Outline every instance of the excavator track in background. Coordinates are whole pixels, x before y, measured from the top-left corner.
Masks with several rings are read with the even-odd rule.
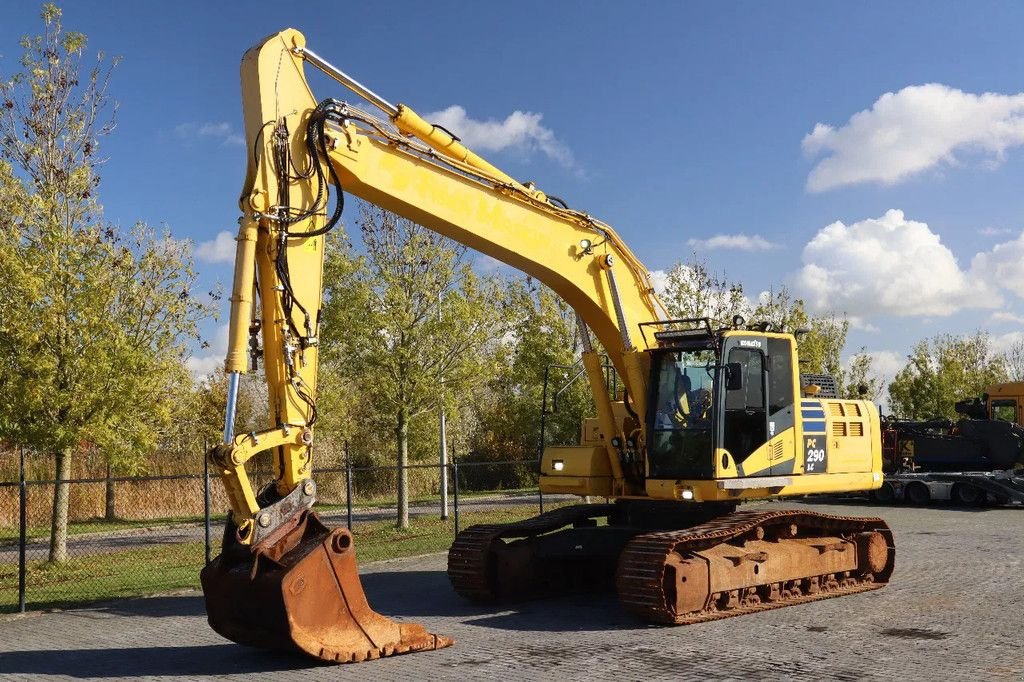
[[[750,510],[732,514],[686,530],[639,534],[629,543],[620,558],[616,581],[619,599],[628,611],[647,621],[677,625],[708,621],[876,589],[887,584],[893,570],[895,553],[892,534],[886,523],[879,518],[843,517],[791,510],[769,511]]]
[[[654,531],[614,524],[625,517],[621,506],[609,504],[567,506],[517,523],[473,526],[460,533],[449,552],[448,576],[457,593],[476,602],[519,601],[546,595],[615,588],[626,610],[649,622],[680,625],[728,617],[866,591],[884,586],[892,573],[895,553],[891,531],[882,519],[834,516],[793,510],[763,511],[755,509],[721,515],[680,530]],[[579,550],[581,556],[567,569],[562,585],[545,583],[555,571],[537,564],[538,546],[561,530],[568,535],[555,545]],[[599,535],[605,536],[594,555],[587,546]],[[596,527],[596,518],[608,518],[612,525]]]
[[[462,596],[476,602],[491,602],[506,599],[520,600],[530,598],[531,594],[510,594],[510,584],[500,584],[496,578],[503,558],[499,554],[505,546],[504,540],[531,538],[602,517],[608,517],[615,512],[615,504],[581,504],[555,509],[525,520],[507,524],[475,525],[460,532],[449,551],[447,573],[454,590]]]

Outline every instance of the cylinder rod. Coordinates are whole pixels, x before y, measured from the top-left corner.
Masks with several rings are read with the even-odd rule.
[[[627,352],[634,349],[619,295],[616,279],[613,271],[610,267],[605,270],[607,277],[612,300],[624,348]],[[608,258],[610,263],[610,255]]]
[[[384,111],[391,117],[395,117],[398,113],[398,108],[337,68],[309,49],[304,47],[297,47],[292,51],[349,89]]]
[[[224,424],[224,443],[228,444],[232,442],[234,438],[234,426],[237,404],[237,398],[239,386],[240,372],[230,372],[228,375],[228,382],[227,399]]]

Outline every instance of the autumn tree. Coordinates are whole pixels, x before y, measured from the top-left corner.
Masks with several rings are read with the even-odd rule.
[[[113,66],[100,55],[92,67],[85,69],[86,36],[62,29],[60,9],[49,3],[42,8],[43,35],[24,39],[19,71],[0,78],[0,194],[5,205],[0,217],[0,350],[0,439],[53,455],[56,470],[49,558],[52,562],[65,560],[71,461],[85,444],[96,445],[114,457],[128,458],[153,448],[171,410],[166,394],[188,381],[183,361],[187,338],[196,335],[197,321],[208,312],[191,291],[194,281],[188,245],[140,225],[126,233],[104,222],[97,198],[100,140],[112,131],[114,107],[107,92]]]
[[[476,276],[465,256],[465,248],[412,222],[370,204],[361,204],[357,222],[365,253],[358,257],[334,243],[325,268],[324,359],[344,373],[351,388],[389,417],[398,463],[398,527],[409,527],[408,494],[409,434],[411,422],[437,410],[442,397],[454,404],[486,375],[486,350],[501,336],[503,313],[500,288]]]
[[[1006,357],[993,351],[989,334],[979,331],[972,335],[958,337],[946,334],[920,341],[914,347],[904,368],[898,372],[889,387],[889,402],[894,414],[899,417],[911,419],[957,418],[954,406],[957,401],[981,395],[987,386],[1007,380]]]

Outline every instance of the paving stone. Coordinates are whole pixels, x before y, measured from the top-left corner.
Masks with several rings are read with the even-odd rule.
[[[928,679],[1024,679],[1024,532],[1024,509],[893,508],[813,504],[808,508],[846,515],[880,515],[890,522],[898,545],[896,571],[888,588],[863,594],[679,628],[647,626],[621,611],[612,595],[576,596],[496,608],[470,604],[453,593],[444,574],[444,554],[373,564],[362,571],[365,590],[375,609],[400,620],[415,621],[458,640],[453,648],[354,665],[326,666],[298,657],[248,649],[223,640],[207,627],[201,596],[195,592],[115,602],[68,611],[0,617],[0,680],[244,679],[253,674],[271,674],[275,680],[346,679],[402,680],[465,679],[536,680],[785,679],[799,680]]]

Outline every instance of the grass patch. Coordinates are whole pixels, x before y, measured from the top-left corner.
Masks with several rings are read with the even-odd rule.
[[[499,497],[503,496],[512,497],[537,496],[537,488],[530,488],[508,489],[470,492],[460,491],[459,496],[460,501],[478,498]],[[372,498],[360,499],[354,495],[353,504],[353,509],[373,509],[395,507],[397,503],[395,497]],[[437,493],[410,497],[410,505],[420,505],[430,503],[440,506],[440,499]],[[348,506],[343,503],[332,503],[328,504],[317,502],[317,508],[332,511],[345,510]],[[449,489],[449,496],[450,504],[454,499],[454,493]]]
[[[160,517],[151,519],[135,520],[118,519],[111,521],[97,518],[84,521],[68,522],[68,536],[193,523],[203,523],[204,519],[202,515],[184,516]],[[479,492],[460,492],[459,496],[460,500],[500,496],[517,497],[537,495],[536,488],[526,488]],[[354,499],[353,509],[376,509],[396,506],[396,499]],[[28,526],[26,538],[29,542],[49,539],[50,525],[47,523]],[[0,545],[16,544],[19,539],[19,529],[15,527],[0,527]],[[441,504],[437,495],[412,497],[409,504],[418,505],[429,503]],[[317,510],[333,511],[346,510],[346,504],[327,504],[317,503]],[[224,512],[221,508],[212,511],[212,523],[218,526],[223,522]],[[450,502],[454,499],[454,495],[450,493]]]
[[[68,522],[68,536],[102,532],[110,532],[122,530],[172,525],[186,523],[202,523],[204,516],[186,516],[166,517],[142,520],[117,520],[109,521],[102,519],[94,519],[78,522]],[[49,540],[50,524],[30,526],[27,529],[27,541]],[[19,528],[0,528],[0,544],[6,544],[17,543],[19,538]]]
[[[199,588],[199,572],[205,562],[203,542],[173,543],[73,558],[59,565],[43,561],[29,561],[27,568],[27,599],[32,610],[145,595],[185,588]],[[454,538],[454,513],[446,520],[426,516],[413,518],[409,529],[396,529],[393,519],[356,524],[353,529],[358,560],[362,566],[374,561],[414,556],[447,550]],[[460,513],[460,528],[483,523],[506,523],[530,517],[536,513],[535,507],[509,507],[504,509]],[[0,613],[14,612],[17,608],[18,568],[16,564],[0,564]],[[568,503],[546,505],[547,510]]]
[[[202,541],[169,545],[161,545],[73,558],[61,564],[52,564],[44,560],[28,562],[26,574],[27,596],[30,609],[35,609],[144,595],[184,588],[199,587],[198,574],[204,563],[204,549]],[[0,612],[14,612],[17,608],[18,568],[16,564],[1,564],[0,569]]]

